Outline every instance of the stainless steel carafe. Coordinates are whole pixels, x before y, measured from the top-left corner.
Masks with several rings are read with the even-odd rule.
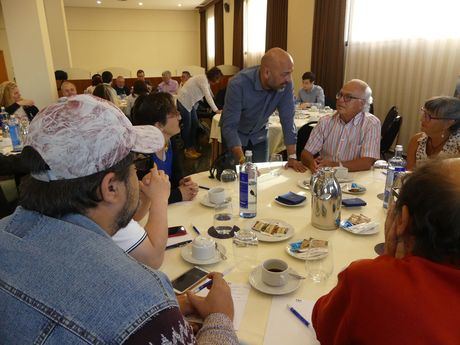
[[[312,176],[310,183],[310,189],[312,196],[311,224],[317,228],[324,230],[334,230],[338,228],[340,224],[340,213],[342,197],[342,194],[340,185],[335,177],[335,172],[332,168],[326,167],[327,168],[322,168]]]

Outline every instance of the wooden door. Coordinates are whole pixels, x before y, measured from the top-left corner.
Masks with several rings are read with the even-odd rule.
[[[5,62],[4,57],[3,51],[1,49],[0,52],[0,83],[4,81],[5,81],[9,80]]]

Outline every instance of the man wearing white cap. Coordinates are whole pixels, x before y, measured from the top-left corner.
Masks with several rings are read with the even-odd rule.
[[[152,126],[133,127],[123,113],[111,104],[88,95],[78,95],[65,102],[51,105],[41,111],[30,124],[29,132],[22,155],[31,175],[21,186],[21,204],[11,216],[0,220],[0,309],[2,313],[0,324],[0,339],[7,344],[47,343],[52,344],[176,344],[207,343],[238,344],[232,323],[233,305],[229,288],[221,276],[215,273],[210,275],[214,283],[206,300],[188,294],[189,303],[178,303],[168,278],[162,273],[141,265],[117,247],[110,237],[131,220],[139,201],[139,187],[132,152],[151,154],[164,146],[163,136],[159,130]],[[195,311],[204,318],[204,324],[196,338],[182,315]],[[151,183],[147,180],[140,185],[144,193],[154,193]],[[155,179],[158,172],[151,171],[151,179]]]

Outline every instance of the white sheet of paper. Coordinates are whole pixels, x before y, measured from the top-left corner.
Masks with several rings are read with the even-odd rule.
[[[311,315],[315,301],[302,300],[287,296],[278,296],[272,298],[272,302],[264,339],[264,345],[273,345],[286,343],[286,339],[289,339],[289,345],[316,345],[320,343],[317,341],[313,327],[311,324]],[[310,326],[306,327],[287,307],[288,304],[295,308],[304,318],[310,322]]]
[[[231,289],[232,297],[234,305],[234,318],[233,322],[235,330],[238,330],[243,317],[249,294],[250,288],[249,284],[241,284],[228,282]],[[209,290],[207,289],[202,289],[197,295],[204,297],[208,294]]]

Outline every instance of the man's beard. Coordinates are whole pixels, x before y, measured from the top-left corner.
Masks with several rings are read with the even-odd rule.
[[[132,187],[127,182],[127,198],[125,203],[115,219],[115,230],[117,231],[122,228],[126,227],[133,217],[139,205],[139,197],[136,202],[133,200],[134,198]]]

